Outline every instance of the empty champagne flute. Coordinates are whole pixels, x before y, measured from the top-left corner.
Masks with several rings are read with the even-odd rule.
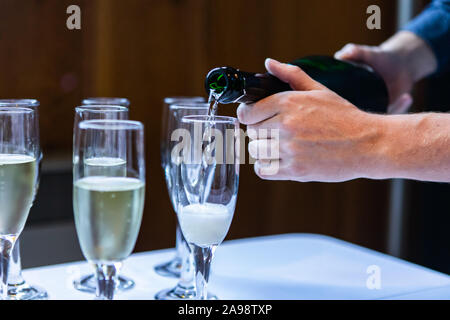
[[[160,138],[160,145],[161,163],[166,179],[168,189],[170,189],[170,182],[168,179],[168,165],[171,160],[167,157],[170,153],[168,146],[170,139],[170,135],[172,131],[173,115],[170,109],[171,105],[178,104],[194,104],[205,103],[205,98],[198,96],[191,97],[181,96],[175,96],[173,97],[166,97],[164,100],[162,114],[162,127]],[[185,261],[189,254],[189,249],[183,237],[177,221],[176,230],[175,257],[170,261],[159,264],[155,266],[155,272],[162,276],[173,277],[180,277],[182,270],[182,261]]]
[[[175,205],[181,230],[192,251],[195,269],[195,277],[196,299],[208,299],[207,287],[210,271],[210,267],[214,252],[224,239],[230,227],[234,212],[237,198],[239,175],[239,124],[236,118],[230,117],[205,115],[207,116],[186,116],[182,118],[181,130],[173,137],[178,143],[171,154],[173,162],[180,166],[177,175],[177,182],[174,186],[173,201]]]
[[[144,136],[142,123],[128,120],[88,120],[79,122],[74,153],[76,157],[73,166],[74,171],[73,184],[73,203],[76,229],[83,254],[88,261],[95,269],[96,284],[96,299],[107,300],[113,299],[116,286],[118,273],[123,262],[132,252],[139,232],[144,207],[145,185]],[[109,168],[91,170],[89,160],[99,158],[125,159],[124,167],[114,171]]]
[[[35,285],[29,285],[22,276],[22,269],[20,251],[20,238],[18,238],[14,246],[12,253],[12,258],[10,264],[8,290],[9,299],[20,300],[43,300],[49,298],[45,289]],[[35,114],[34,120],[35,122],[37,139],[39,142],[39,101],[35,99],[0,99],[0,107],[11,107],[28,108],[34,110]],[[43,154],[41,149],[37,161],[37,168],[38,168],[34,198],[33,199],[33,204],[39,187]]]
[[[79,122],[86,120],[129,120],[129,110],[126,106],[112,105],[99,105],[87,104],[75,108],[73,143],[74,146],[73,151],[75,149],[78,126]],[[124,159],[95,158],[87,160],[90,170],[124,170],[125,166]],[[74,280],[73,284],[76,289],[84,292],[95,293],[96,291],[96,282],[94,273],[90,274],[84,275]],[[120,274],[118,278],[117,290],[122,291],[133,288],[135,284],[133,280]],[[118,98],[115,100],[124,100],[123,103],[129,100],[122,98]],[[73,159],[74,163],[77,155],[74,152]],[[92,102],[96,98],[92,98],[87,102]],[[106,98],[100,98],[104,103]],[[86,102],[86,98],[83,102]]]
[[[0,213],[0,264],[1,298],[5,300],[15,300],[16,296],[9,296],[9,273],[13,249],[16,241],[23,229],[25,224],[36,193],[38,174],[38,161],[40,154],[40,148],[38,127],[36,119],[37,115],[33,109],[29,108],[0,106],[0,202],[2,206]]]

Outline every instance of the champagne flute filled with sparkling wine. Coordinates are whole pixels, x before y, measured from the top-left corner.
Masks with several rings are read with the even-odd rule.
[[[16,300],[43,300],[48,298],[47,292],[41,287],[34,285],[29,285],[22,276],[22,271],[20,251],[20,239],[17,239],[13,249],[9,272],[8,289],[8,298]],[[36,134],[39,141],[39,101],[35,99],[0,99],[0,107],[8,107],[29,108],[35,111],[35,115],[34,119],[37,133]],[[35,199],[39,186],[42,160],[43,156],[41,149],[37,161],[37,168],[38,168],[35,191]]]
[[[97,284],[96,289],[96,299],[113,299],[117,281],[118,273],[123,261],[131,254],[137,238],[143,214],[145,191],[144,135],[142,122],[123,120],[87,120],[79,123],[75,143],[73,171],[73,201],[76,229],[83,254],[90,264],[94,265]],[[92,170],[89,159],[102,158],[125,159],[125,164],[116,170],[108,168]]]
[[[38,174],[38,160],[40,155],[39,136],[36,118],[36,113],[32,108],[12,107],[0,107],[0,202],[2,206],[0,213],[0,264],[1,298],[7,300],[16,298],[9,295],[9,273],[13,249],[16,241],[23,229],[36,193]]]
[[[78,127],[79,122],[86,120],[129,120],[128,100],[124,98],[90,98],[83,100],[83,106],[75,107],[74,130],[73,138],[75,147]],[[124,172],[126,165],[124,159],[118,158],[100,158],[85,159],[86,169],[100,174],[104,171],[120,171]],[[83,275],[72,282],[76,289],[85,292],[92,293],[96,293],[96,284],[95,275],[93,274]],[[133,288],[135,284],[133,280],[120,274],[118,278],[117,289],[121,291]],[[122,105],[113,105],[114,102],[124,104]],[[106,103],[101,105],[94,104],[94,103]],[[75,162],[75,153],[73,158]]]
[[[178,138],[179,143],[172,152],[172,162],[179,166],[173,198],[181,230],[193,253],[195,272],[196,299],[208,299],[207,288],[210,271],[210,266],[214,252],[224,239],[231,224],[236,204],[239,176],[239,124],[236,118],[220,116],[186,116],[182,118],[182,123]]]
[[[170,145],[170,136],[174,128],[173,112],[171,110],[171,106],[177,104],[192,104],[194,105],[204,103],[205,99],[201,97],[174,96],[176,97],[166,97],[163,102],[162,119],[162,128],[160,136],[160,145],[161,163],[166,179],[167,186],[170,194],[171,185],[168,171],[170,160],[167,156],[170,155],[169,143]],[[171,261],[164,262],[155,266],[155,272],[162,276],[173,277],[180,277],[182,272],[182,265],[189,255],[189,248],[183,237],[177,222],[176,231],[176,244],[175,242],[176,252],[175,256]],[[193,114],[199,114],[198,107]],[[163,299],[166,295],[162,294],[159,298]],[[171,294],[171,292],[167,292],[167,299]]]

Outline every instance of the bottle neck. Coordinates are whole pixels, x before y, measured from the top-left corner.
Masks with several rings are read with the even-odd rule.
[[[221,68],[216,68],[210,71],[207,76],[205,82],[205,87],[206,91],[210,93],[213,98],[221,103],[230,103],[237,102],[239,98],[245,95],[245,72],[242,72],[237,69],[230,67],[219,67]]]
[[[222,67],[211,70],[209,74],[207,75],[205,83],[205,89],[210,92],[212,92],[212,97],[220,103],[224,104],[233,103],[253,103],[265,97],[269,96],[278,92],[291,90],[290,86],[268,73],[254,73],[241,71],[230,67]]]

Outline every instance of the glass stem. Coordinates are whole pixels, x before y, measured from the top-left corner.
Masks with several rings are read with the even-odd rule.
[[[13,235],[4,236],[0,237],[0,274],[2,294],[2,299],[8,299],[8,278],[11,259],[11,254],[17,237]]]
[[[18,286],[24,284],[24,280],[22,276],[22,271],[20,253],[20,241],[19,237],[16,241],[12,250],[12,255],[10,263],[8,281],[9,286]]]
[[[177,220],[176,233],[176,242],[175,246],[176,250],[176,256],[183,259],[184,249],[183,247],[186,245],[182,242],[185,242]]]
[[[192,244],[191,250],[193,251],[193,255],[195,268],[195,275],[196,295],[196,299],[203,300],[207,300],[207,287],[209,278],[211,262],[213,257],[214,252],[217,246],[212,246],[204,248]]]
[[[95,273],[97,282],[96,295],[96,300],[113,300],[119,271],[122,263],[113,263],[109,264],[95,264],[96,271]]]
[[[181,270],[180,279],[177,285],[185,289],[195,288],[194,281],[194,269],[193,256],[190,249],[188,244],[183,238],[182,242],[179,247],[182,247],[182,252],[180,257],[182,260],[182,266]]]

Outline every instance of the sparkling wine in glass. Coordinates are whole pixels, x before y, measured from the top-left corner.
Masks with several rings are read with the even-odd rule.
[[[208,115],[209,103],[194,103],[184,103],[172,104],[167,108],[166,137],[165,147],[162,151],[161,158],[163,159],[166,182],[167,187],[171,201],[175,211],[176,205],[173,201],[174,188],[177,182],[177,175],[180,169],[179,165],[175,164],[171,159],[171,153],[178,142],[172,141],[172,135],[176,130],[180,128],[182,118],[187,115]],[[179,256],[181,259],[181,267],[179,281],[175,287],[162,290],[155,295],[155,298],[159,300],[170,300],[191,299],[195,299],[195,290],[192,253],[180,230],[180,240],[178,247]],[[215,295],[210,293],[209,296],[210,299],[216,299]],[[177,222],[178,225],[178,217]]]
[[[44,300],[48,298],[47,292],[41,287],[34,285],[29,285],[23,277],[22,274],[22,270],[20,252],[20,239],[17,239],[12,252],[12,258],[10,264],[8,286],[8,293],[9,299],[20,300]],[[36,130],[37,140],[39,140],[39,101],[35,99],[0,99],[0,107],[9,107],[28,108],[34,110],[35,114],[34,118]],[[38,170],[37,175],[34,200],[38,191],[41,172],[42,159],[43,155],[41,149],[37,161],[37,166]]]
[[[175,205],[181,230],[192,251],[195,269],[195,277],[196,299],[208,299],[207,287],[210,271],[210,267],[214,252],[225,238],[231,224],[235,208],[237,198],[239,175],[239,124],[236,118],[220,116],[208,116],[186,116],[182,118],[182,129],[174,139],[180,143],[171,152],[172,162],[178,166],[177,175],[177,181],[174,187],[173,201]]]
[[[112,301],[117,283],[118,273],[123,262],[132,252],[139,232],[144,207],[145,189],[144,133],[142,123],[136,121],[122,120],[89,120],[79,122],[74,153],[73,203],[77,233],[83,254],[90,264],[94,266],[96,281],[96,299]],[[105,171],[100,174],[86,169],[85,161],[94,158],[118,158],[126,160],[125,174],[121,171]]]
[[[2,206],[0,213],[0,264],[1,298],[5,300],[17,300],[15,295],[10,296],[9,285],[9,273],[14,245],[23,229],[35,196],[38,177],[38,161],[40,154],[39,136],[35,110],[31,108],[13,107],[0,107],[0,202]]]
[[[172,132],[174,123],[173,115],[173,111],[170,109],[172,105],[179,104],[202,104],[206,100],[202,97],[197,97],[175,96],[173,97],[166,97],[164,100],[162,114],[162,128],[160,138],[160,143],[161,163],[166,179],[167,186],[169,190],[169,196],[171,186],[169,177],[170,151],[169,145],[170,143],[170,136]],[[176,253],[174,258],[168,262],[164,262],[155,266],[155,272],[163,276],[170,277],[180,277],[182,272],[182,265],[189,257],[189,248],[182,235],[177,221],[176,230],[176,244],[175,242]],[[160,298],[169,297],[171,293],[169,289],[165,294],[161,294]],[[197,114],[197,108],[193,114]]]
[[[86,120],[129,120],[128,100],[124,98],[90,98],[82,100],[84,105],[75,108],[74,129],[74,145],[75,147],[78,127],[79,122]],[[123,175],[125,171],[126,165],[125,160],[120,158],[111,158],[100,157],[88,159],[84,162],[85,169],[89,175],[96,174],[100,175],[104,172],[107,176],[115,171]],[[96,293],[96,282],[94,272],[93,274],[84,275],[79,278],[74,280],[73,284],[76,289],[85,292],[92,293]],[[134,280],[119,274],[117,288],[120,291],[127,290],[133,288],[135,284]],[[124,105],[116,105],[113,103],[121,103]],[[76,157],[74,153],[73,160],[74,162]],[[100,102],[105,104],[95,104]]]

